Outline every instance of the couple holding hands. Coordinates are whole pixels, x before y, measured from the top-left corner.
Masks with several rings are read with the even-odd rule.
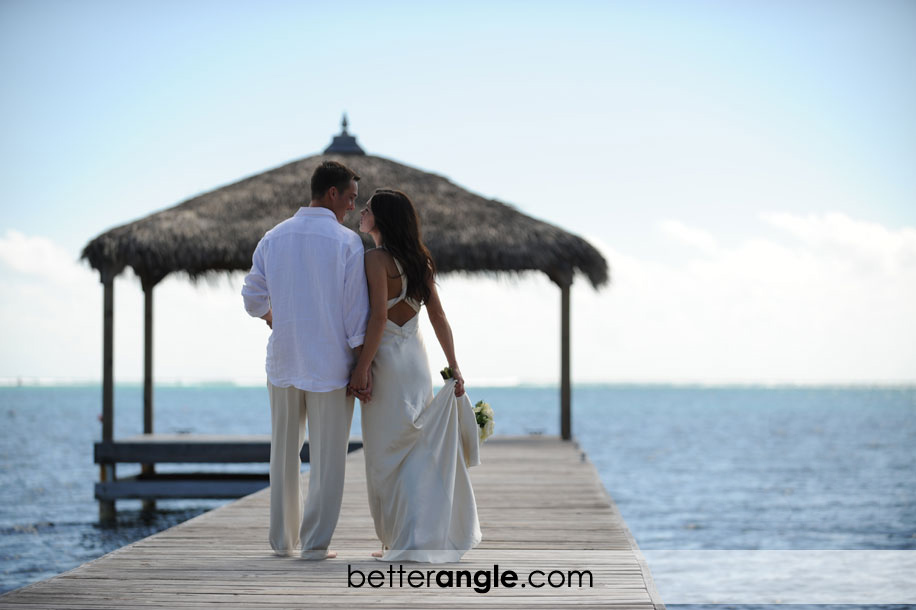
[[[341,224],[357,200],[359,175],[341,163],[326,160],[311,175],[311,203],[266,233],[257,246],[242,292],[247,313],[265,320],[271,328],[266,361],[272,424],[270,467],[270,544],[277,555],[293,555],[299,541],[302,559],[332,559],[337,553],[327,550],[339,517],[354,397],[359,397],[369,508],[382,549],[371,554],[384,561],[454,562],[481,540],[476,504],[467,468],[479,463],[477,425],[455,356],[452,334],[435,286],[436,263],[422,241],[417,212],[404,192],[378,188],[360,212],[359,230],[372,238],[376,247],[366,252],[359,236]],[[434,397],[428,359],[418,327],[420,306],[424,304],[453,376]],[[304,503],[300,489],[300,455],[307,427],[310,453],[309,487]]]

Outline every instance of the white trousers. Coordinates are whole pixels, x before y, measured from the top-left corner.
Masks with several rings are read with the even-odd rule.
[[[274,551],[284,556],[295,550],[298,535],[303,558],[324,558],[338,520],[342,498],[350,427],[354,408],[354,398],[346,396],[346,388],[325,392],[311,392],[292,387],[280,388],[268,383],[272,421],[272,434],[270,460],[270,517],[269,540]],[[306,436],[306,422],[308,427],[310,471],[308,493],[304,503],[300,486],[300,452]]]

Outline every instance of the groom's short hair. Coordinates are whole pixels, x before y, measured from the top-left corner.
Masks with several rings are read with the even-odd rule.
[[[342,192],[348,188],[351,180],[360,181],[360,176],[343,164],[335,161],[325,161],[316,168],[312,175],[310,183],[311,193],[311,199],[316,200],[321,199],[328,191],[331,187],[335,187]]]

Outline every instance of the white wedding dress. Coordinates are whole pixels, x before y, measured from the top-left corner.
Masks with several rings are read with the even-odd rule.
[[[371,402],[360,407],[369,504],[376,532],[383,545],[383,561],[457,562],[465,552],[479,543],[481,538],[475,499],[467,467],[479,464],[477,423],[467,394],[458,399],[454,395],[454,380],[449,380],[437,395],[433,396],[428,360],[418,325],[418,313],[401,327],[387,319],[382,341],[372,365],[373,386]],[[389,301],[388,308],[405,299],[407,282],[400,264],[395,260],[402,281],[401,296]],[[413,309],[419,313],[419,303],[406,299]]]

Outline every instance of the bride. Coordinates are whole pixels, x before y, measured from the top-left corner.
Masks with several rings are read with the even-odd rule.
[[[365,253],[365,269],[369,287],[370,315],[363,347],[348,388],[359,395],[371,391],[371,402],[362,403],[361,418],[370,510],[383,550],[372,555],[385,561],[457,562],[466,551],[481,541],[476,505],[467,467],[478,463],[475,421],[472,448],[459,430],[469,424],[460,417],[471,406],[464,390],[464,381],[456,360],[451,329],[434,285],[436,266],[421,237],[418,217],[409,197],[399,191],[378,188],[362,210],[359,229],[372,237],[377,247]],[[418,324],[420,305],[424,304],[453,376],[434,398],[429,364]]]

